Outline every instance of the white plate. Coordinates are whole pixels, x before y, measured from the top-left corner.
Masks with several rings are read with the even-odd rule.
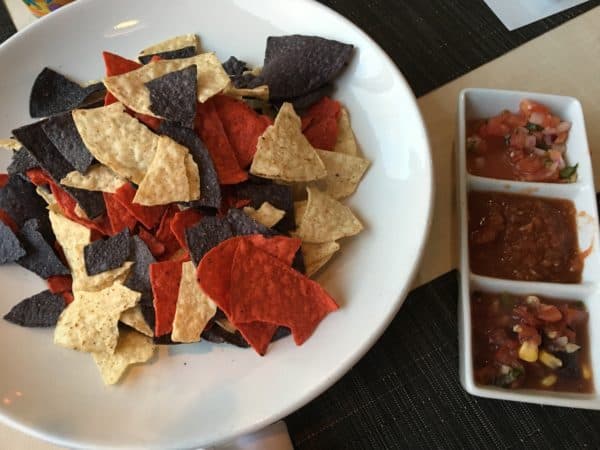
[[[294,33],[315,34],[355,44],[357,50],[352,63],[338,81],[336,96],[348,107],[357,136],[365,155],[373,162],[357,193],[348,202],[365,223],[366,230],[355,239],[343,241],[342,250],[318,279],[342,305],[340,311],[328,316],[305,345],[297,348],[289,338],[274,344],[262,359],[252,351],[207,343],[163,348],[156,362],[132,369],[118,387],[104,387],[91,356],[52,345],[52,331],[20,328],[0,320],[2,374],[0,378],[0,416],[4,421],[24,431],[65,446],[169,448],[205,445],[258,429],[298,409],[338,380],[374,343],[400,308],[420,256],[429,223],[432,199],[432,174],[430,152],[424,125],[410,89],[393,63],[371,39],[341,16],[315,2],[301,0],[235,1],[169,1],[79,0],[24,30],[0,47],[0,136],[7,136],[12,128],[28,122],[28,98],[33,79],[47,65],[79,81],[101,78],[103,72],[102,49],[134,58],[138,50],[175,34],[197,32],[205,49],[215,50],[222,61],[232,54],[253,64],[261,64],[266,36]],[[3,291],[0,307],[2,314],[21,299],[44,288],[42,281],[18,266],[0,267],[0,285]],[[9,158],[3,152],[0,162],[4,168]]]
[[[600,338],[597,333],[600,320],[600,259],[598,214],[591,162],[581,103],[573,97],[525,92],[474,88],[462,90],[458,101],[457,148],[458,193],[460,217],[460,286],[459,317],[460,365],[461,383],[467,392],[483,397],[552,405],[596,409],[600,409],[600,398],[598,392],[600,388]],[[472,353],[470,296],[475,289],[487,292],[508,292],[517,295],[532,294],[561,299],[582,300],[589,313],[589,325],[590,355],[596,393],[582,394],[527,389],[513,390],[490,386],[480,386],[475,383]],[[493,191],[572,200],[577,211],[577,229],[580,249],[592,248],[585,260],[581,284],[568,284],[506,280],[472,274],[469,264],[467,195],[469,191]],[[466,168],[466,120],[495,116],[504,109],[516,111],[521,99],[530,99],[548,106],[553,113],[572,124],[567,143],[566,160],[571,165],[578,163],[578,178],[575,183],[563,184],[524,182],[493,179],[469,174]]]

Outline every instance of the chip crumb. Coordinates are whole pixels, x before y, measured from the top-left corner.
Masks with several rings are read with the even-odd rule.
[[[146,362],[152,358],[155,352],[156,348],[151,338],[132,330],[122,330],[119,335],[118,343],[113,353],[106,353],[96,352],[92,353],[93,358],[100,371],[103,380],[106,385],[116,384],[120,379],[130,365],[137,363],[142,363]]]
[[[2,148],[8,150],[17,151],[21,149],[22,145],[17,139],[13,138],[9,138],[5,139],[0,139],[0,148]]]

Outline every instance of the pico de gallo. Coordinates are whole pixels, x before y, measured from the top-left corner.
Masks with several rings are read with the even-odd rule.
[[[572,124],[553,114],[547,106],[525,99],[520,102],[519,111],[515,113],[507,110],[491,118],[471,120],[467,122],[467,136],[466,143],[468,171],[472,174],[491,178],[524,181],[561,183],[577,181],[577,164],[569,165],[565,158],[567,148],[566,144]]]
[[[588,314],[582,302],[551,299],[532,295],[520,296],[503,293],[498,294],[475,292],[471,296],[471,310],[473,363],[476,383],[482,385],[494,385],[511,389],[522,388],[584,393],[590,393],[594,391],[589,353]]]

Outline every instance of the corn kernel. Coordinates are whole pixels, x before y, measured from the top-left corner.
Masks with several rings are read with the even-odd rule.
[[[583,378],[587,380],[591,379],[592,375],[591,370],[587,365],[583,365],[582,368],[582,372]]]
[[[521,344],[518,354],[519,358],[525,361],[529,362],[533,362],[537,361],[538,357],[538,346],[534,344],[531,340],[527,340]]]
[[[554,385],[555,384],[557,380],[557,376],[553,374],[552,374],[543,378],[541,381],[542,386],[546,387],[550,387]]]
[[[539,353],[539,359],[543,364],[552,369],[556,369],[560,367],[562,367],[562,362],[561,360],[550,353],[542,349]]]

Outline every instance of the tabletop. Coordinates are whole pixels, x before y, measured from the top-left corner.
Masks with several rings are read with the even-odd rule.
[[[454,262],[450,257],[445,264],[428,271],[426,266],[401,310],[382,337],[358,364],[325,393],[287,418],[286,423],[296,449],[431,448],[509,448],[513,447],[554,448],[600,447],[600,412],[482,399],[466,394],[460,385],[458,374],[457,313],[458,285]],[[453,116],[440,118],[441,113],[434,110],[442,95],[453,96],[458,88],[475,80],[490,79],[491,73],[503,75],[502,67],[528,57],[525,52],[537,52],[551,33],[560,32],[558,27],[572,20],[592,28],[600,22],[600,0],[593,0],[516,30],[508,31],[482,0],[323,0],[322,2],[348,18],[374,38],[400,68],[416,95],[431,134],[433,125],[453,123]],[[0,1],[0,42],[14,33],[15,27]],[[586,30],[570,27],[561,36],[565,46]],[[583,77],[600,73],[600,59],[591,58]],[[590,49],[598,53],[600,42],[595,35],[588,43],[598,48]],[[447,143],[445,154],[450,152],[451,142]],[[453,136],[453,130],[445,130],[446,135]],[[525,43],[534,47],[519,49]]]

